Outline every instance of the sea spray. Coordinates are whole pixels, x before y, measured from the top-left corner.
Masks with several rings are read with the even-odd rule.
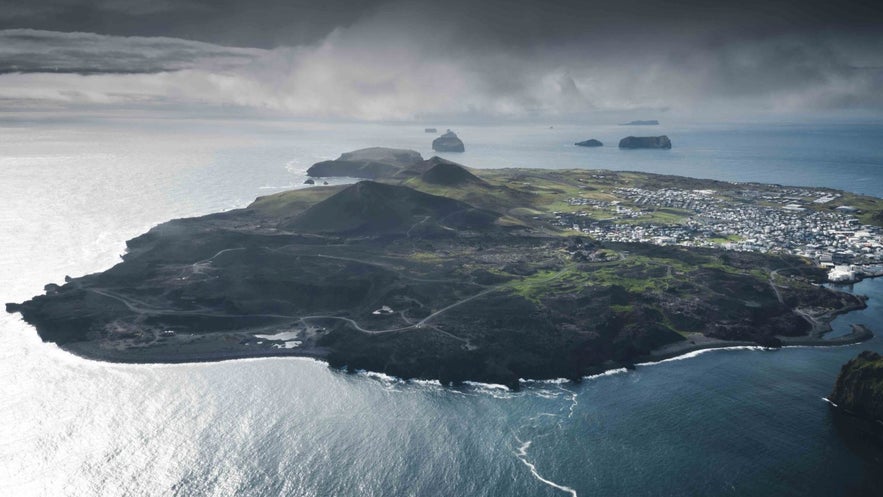
[[[576,491],[568,486],[562,485],[547,479],[540,475],[535,465],[528,460],[528,450],[532,443],[531,439],[523,442],[518,438],[515,439],[521,444],[515,453],[516,457],[524,464],[528,467],[532,475],[539,481],[549,486],[561,491],[569,494],[573,497],[577,497],[578,495]]]

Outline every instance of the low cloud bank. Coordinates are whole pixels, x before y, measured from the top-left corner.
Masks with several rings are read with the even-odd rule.
[[[164,37],[126,37],[16,29],[0,31],[0,105],[8,109],[54,107],[190,108],[203,107],[265,111],[297,117],[321,119],[410,120],[433,118],[495,119],[578,118],[601,112],[664,112],[693,116],[736,116],[748,113],[793,113],[834,111],[879,113],[883,108],[883,37],[826,37],[786,34],[709,44],[688,36],[657,43],[598,41],[590,37],[514,48],[464,37],[462,29],[441,23],[430,23],[395,12],[379,11],[347,27],[339,27],[319,41],[308,45],[268,49],[238,48]]]

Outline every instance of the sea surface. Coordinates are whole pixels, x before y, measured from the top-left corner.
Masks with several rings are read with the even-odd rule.
[[[83,360],[42,341],[18,315],[0,314],[0,496],[277,495],[312,496],[708,496],[830,496],[867,494],[880,473],[851,438],[842,436],[825,401],[841,365],[863,349],[883,351],[883,338],[845,347],[717,350],[585,379],[582,383],[527,381],[518,393],[480,383],[453,390],[430,382],[405,382],[375,374],[343,374],[313,360],[282,358],[185,365],[117,365]],[[415,125],[310,124],[301,122],[98,118],[84,119],[0,116],[0,302],[19,302],[41,292],[44,284],[105,269],[118,262],[126,241],[165,220],[242,207],[258,196],[303,186],[305,169],[314,162],[365,146],[408,147],[431,156],[429,125],[444,131],[444,122]],[[599,168],[646,171],[736,181],[755,181],[830,187],[883,196],[883,125],[814,123],[753,125],[601,126],[457,126],[468,152],[448,157],[473,167]],[[866,323],[883,335],[883,280],[868,280],[849,289],[870,296],[869,307],[834,321],[841,333],[853,322]],[[675,145],[671,151],[619,151],[615,145],[621,136],[668,133]],[[591,137],[606,142],[602,149],[580,149],[571,143]]]

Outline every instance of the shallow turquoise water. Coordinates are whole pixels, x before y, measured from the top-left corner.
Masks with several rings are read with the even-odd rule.
[[[550,495],[862,495],[858,485],[873,472],[836,431],[825,397],[841,364],[865,348],[883,352],[882,339],[851,347],[716,351],[571,383],[528,384],[517,394],[479,385],[451,391],[429,383],[404,383],[378,376],[345,375],[308,359],[269,359],[175,366],[113,365],[81,360],[44,343],[15,315],[1,314],[0,325],[0,494],[5,495]],[[256,196],[300,185],[310,163],[360,146],[381,145],[416,148],[428,156],[429,139],[420,126],[340,125],[189,121],[38,121],[0,122],[0,280],[1,301],[20,301],[40,292],[43,284],[111,266],[125,247],[123,242],[162,220],[243,206]],[[728,179],[829,186],[883,196],[883,130],[880,126],[832,125],[731,126],[659,127],[673,139],[675,150],[622,152],[611,146],[596,150],[572,148],[571,142],[596,136],[611,145],[625,131],[658,132],[651,129],[526,126],[457,128],[468,150],[456,160],[475,167],[609,167]],[[883,324],[883,280],[856,284],[854,291],[871,296],[868,309],[842,317],[834,324],[842,329],[852,322]]]

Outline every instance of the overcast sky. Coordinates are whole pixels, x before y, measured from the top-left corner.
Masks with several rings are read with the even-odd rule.
[[[731,2],[563,1],[450,1],[258,0],[74,0],[0,1],[0,111],[44,109],[116,109],[188,112],[222,109],[229,113],[261,112],[302,118],[379,120],[470,119],[562,119],[585,120],[611,115],[653,118],[717,119],[814,114],[880,116],[883,112],[883,12],[878,1],[754,1]]]

